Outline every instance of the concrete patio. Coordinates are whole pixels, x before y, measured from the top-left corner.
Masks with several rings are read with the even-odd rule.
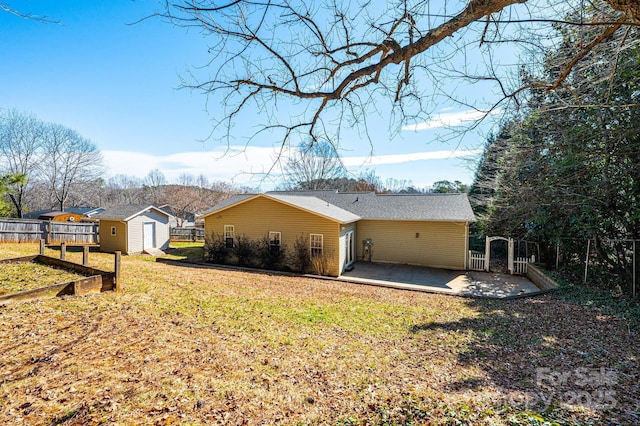
[[[355,263],[353,270],[344,273],[336,279],[348,282],[382,286],[401,289],[482,298],[509,298],[520,297],[538,294],[544,292],[528,279],[523,276],[473,271],[457,271],[406,265],[360,262]]]

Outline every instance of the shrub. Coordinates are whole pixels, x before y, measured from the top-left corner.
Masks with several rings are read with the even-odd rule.
[[[257,255],[260,262],[261,266],[267,269],[271,269],[280,270],[285,269],[285,264],[287,256],[286,253],[286,246],[282,245],[279,247],[275,247],[271,246],[268,236],[265,236],[264,238],[256,243],[257,249]]]
[[[294,270],[300,272],[305,272],[309,269],[310,263],[309,242],[303,235],[299,235],[296,239],[294,245],[293,252],[289,261]]]
[[[316,255],[311,257],[310,261],[312,268],[317,275],[329,275],[329,257],[324,254]]]
[[[235,255],[238,265],[243,266],[250,266],[256,264],[257,252],[257,244],[246,236],[242,235],[236,239],[236,243],[233,249],[233,254]]]
[[[209,236],[205,237],[204,252],[204,257],[206,262],[221,264],[227,263],[230,255],[231,249],[227,248],[225,239],[224,239],[223,235],[218,235],[212,232]]]

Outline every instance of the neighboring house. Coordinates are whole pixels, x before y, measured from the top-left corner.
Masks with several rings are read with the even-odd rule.
[[[124,205],[109,208],[93,217],[100,220],[100,250],[106,252],[120,251],[124,254],[132,254],[155,250],[163,250],[169,247],[169,223],[171,218],[170,214],[156,207],[149,205]]]
[[[23,215],[24,219],[34,219],[50,221],[57,222],[80,222],[85,216],[77,213],[57,211],[49,209],[50,210],[42,210],[30,212]]]
[[[81,214],[87,217],[87,218],[91,218],[98,214],[99,213],[105,211],[105,208],[97,207],[68,207],[70,208],[65,208],[64,212],[69,212],[74,213]]]
[[[331,191],[312,191],[308,192],[271,192],[263,194],[244,194],[231,196],[202,215],[205,222],[205,234],[208,238],[213,233],[232,240],[243,234],[254,240],[266,237],[292,248],[297,238],[302,237],[308,242],[310,253],[326,255],[330,262],[329,275],[338,276],[357,259],[391,263],[408,264],[459,270],[467,269],[469,225],[475,218],[466,194],[404,194],[380,195],[373,193],[343,193]]]
[[[52,210],[54,209],[40,210],[26,213],[22,216],[27,219],[31,219],[48,220],[56,222],[76,222],[85,221],[94,215],[104,210],[103,208],[87,207],[70,207],[62,211]]]

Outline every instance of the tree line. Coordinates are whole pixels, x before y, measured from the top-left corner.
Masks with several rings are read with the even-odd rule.
[[[505,120],[497,131],[489,137],[470,192],[476,212],[480,218],[479,229],[480,233],[503,235],[539,242],[546,260],[554,261],[561,243],[578,240],[594,242],[591,249],[598,253],[602,271],[602,284],[608,287],[616,285],[615,276],[631,279],[630,248],[623,240],[640,238],[640,116],[637,112],[640,100],[640,35],[637,26],[611,35],[594,47],[563,76],[563,83],[552,91],[534,87],[528,90],[525,104]],[[541,69],[522,68],[520,78],[524,84],[544,80],[553,80],[565,72],[565,59],[579,54],[575,39],[591,40],[597,30],[592,28],[558,26],[556,30],[563,41],[559,48],[545,50],[545,66]],[[580,11],[585,19],[603,19],[601,10],[592,7]],[[575,251],[575,258],[584,262],[585,256],[583,246],[581,252]]]
[[[100,151],[92,141],[82,136],[76,131],[59,124],[43,122],[32,114],[9,109],[0,112],[0,197],[0,217],[13,216],[21,218],[29,211],[52,209],[61,211],[70,206],[110,207],[121,204],[141,204],[170,205],[179,222],[190,213],[197,212],[209,207],[228,195],[245,190],[223,182],[210,182],[205,176],[181,175],[176,183],[170,184],[160,170],[153,170],[144,178],[120,174],[105,179],[106,168]]]
[[[140,204],[169,205],[180,222],[190,214],[205,210],[233,193],[250,191],[250,188],[242,188],[220,181],[211,182],[203,175],[182,174],[176,182],[170,183],[159,169],[152,170],[143,178],[121,174],[105,178],[106,168],[101,154],[95,144],[75,131],[61,125],[43,122],[31,114],[13,110],[5,110],[0,115],[0,187],[0,215],[21,217],[29,211],[52,209],[63,211],[66,207],[81,206],[107,207],[123,204]],[[466,186],[460,182],[438,181],[430,188],[415,187],[411,181],[389,178],[385,182],[371,169],[354,176],[347,171],[333,146],[328,141],[299,145],[287,162],[278,189],[287,190],[318,190],[363,191],[409,193],[440,192],[465,192]]]

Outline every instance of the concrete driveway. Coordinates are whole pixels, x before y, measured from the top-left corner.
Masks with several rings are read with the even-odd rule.
[[[401,289],[483,298],[510,298],[538,294],[543,291],[524,276],[510,275],[472,271],[457,271],[406,265],[374,263],[366,262],[356,262],[352,271],[345,272],[337,279],[343,281],[389,287]]]

